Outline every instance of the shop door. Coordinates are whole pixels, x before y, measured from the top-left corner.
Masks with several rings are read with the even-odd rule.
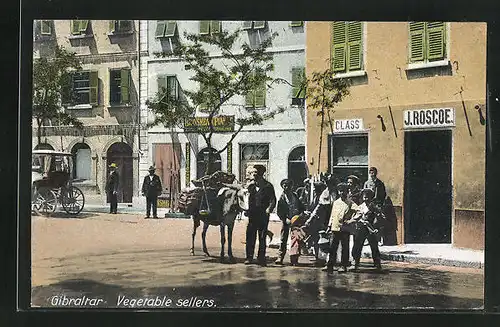
[[[91,159],[91,152],[90,148],[86,149],[82,148],[77,150],[76,155],[76,178],[78,179],[85,180],[89,180],[91,177],[92,160]]]
[[[452,135],[450,130],[435,131],[405,132],[405,177],[404,200],[405,226],[405,243],[451,243],[452,195],[451,175]]]
[[[119,175],[119,187],[117,197],[118,203],[132,203],[133,191],[133,165],[132,148],[128,144],[119,142],[112,145],[107,152],[107,177],[110,174],[109,165],[114,162],[117,166],[117,171]],[[107,200],[109,203],[109,198]]]

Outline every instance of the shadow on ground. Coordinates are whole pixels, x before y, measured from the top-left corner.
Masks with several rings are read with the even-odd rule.
[[[82,219],[94,217],[98,217],[99,215],[98,213],[86,212],[81,212],[77,214],[69,214],[63,211],[58,211],[48,215],[37,214],[33,213],[32,216],[35,217],[49,218],[58,219]]]

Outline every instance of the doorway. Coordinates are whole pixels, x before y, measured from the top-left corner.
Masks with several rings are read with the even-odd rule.
[[[288,179],[292,180],[295,188],[302,186],[304,179],[308,177],[308,169],[305,157],[305,146],[300,146],[293,149],[290,153],[288,157]]]
[[[452,130],[439,130],[437,131],[417,131],[405,133],[405,174],[404,203],[405,243],[451,243],[452,201]]]
[[[78,143],[74,145],[71,151],[73,155],[74,159],[73,168],[73,178],[77,180],[87,180],[91,179],[92,166],[91,149],[87,144],[83,143]]]
[[[107,177],[110,173],[109,168],[110,163],[114,163],[118,166],[117,171],[119,175],[119,188],[117,196],[119,203],[132,203],[133,191],[133,163],[132,148],[127,144],[123,142],[119,142],[113,144],[107,151]],[[109,199],[107,199],[107,200],[109,204]]]

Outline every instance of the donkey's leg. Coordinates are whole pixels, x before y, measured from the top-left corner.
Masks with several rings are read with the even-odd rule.
[[[220,260],[222,264],[224,261],[225,252],[224,250],[226,238],[225,240],[225,223],[221,221],[220,228],[221,245]]]
[[[233,263],[235,262],[235,258],[233,257],[232,250],[232,240],[234,224],[234,220],[231,224],[230,222],[227,226],[228,228],[228,252],[229,262]]]
[[[194,216],[192,216],[193,222],[192,240],[192,244],[191,249],[190,251],[193,256],[194,254],[194,242],[197,228],[200,226],[200,220],[198,219]]]
[[[207,249],[206,242],[206,236],[207,230],[209,226],[210,225],[206,222],[203,222],[202,240],[202,244],[203,252],[204,252],[206,256],[210,256],[210,255]]]

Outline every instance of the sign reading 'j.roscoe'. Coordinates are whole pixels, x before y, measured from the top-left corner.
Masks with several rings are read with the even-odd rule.
[[[455,126],[455,113],[453,108],[438,108],[434,109],[409,110],[404,112],[403,123],[405,128],[419,128],[438,127],[442,127]]]
[[[347,120],[335,120],[334,123],[334,128],[335,132],[347,132],[363,130],[363,120],[361,119],[349,119]]]

